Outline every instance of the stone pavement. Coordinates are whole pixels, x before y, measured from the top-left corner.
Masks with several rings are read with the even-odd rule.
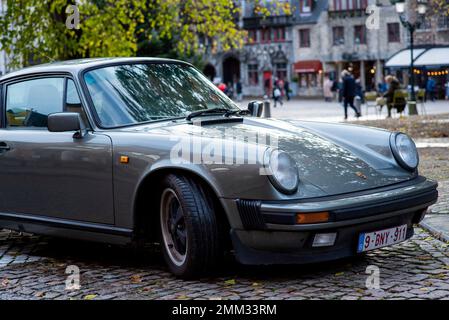
[[[374,251],[360,257],[315,265],[302,266],[242,267],[231,260],[217,274],[216,278],[206,278],[195,281],[183,281],[175,278],[167,272],[157,250],[136,251],[126,248],[45,238],[6,232],[0,232],[0,299],[445,299],[449,299],[449,252],[448,245],[432,237],[417,227],[415,236],[409,241],[387,248]],[[65,290],[65,283],[67,279],[66,268],[70,265],[76,265],[80,271],[80,290]],[[380,272],[380,289],[367,289],[366,284],[368,275],[366,271],[368,266],[378,267]]]
[[[429,208],[429,214],[425,218],[420,224],[423,228],[430,232],[434,236],[443,241],[449,242],[449,180],[445,181],[439,181],[439,198],[437,203]]]
[[[442,144],[446,141],[423,140],[419,150],[422,163],[420,169],[423,174],[439,181],[440,201],[429,209],[430,215],[423,221],[423,225],[430,233],[420,228],[415,229],[415,236],[410,240],[394,246],[373,251],[359,257],[326,263],[302,266],[249,267],[239,265],[230,258],[214,276],[194,281],[183,281],[175,278],[166,270],[157,246],[142,250],[22,234],[0,230],[0,299],[191,299],[426,299],[449,299],[449,244],[436,238],[444,239],[442,227],[449,226],[449,149]],[[67,270],[68,266],[76,266],[80,272],[80,290],[66,290]],[[367,289],[367,266],[380,268],[380,289]],[[325,121],[334,121],[331,114]],[[313,112],[307,115],[313,118]]]
[[[283,106],[275,108],[271,107],[271,116],[280,119],[308,120],[313,121],[339,122],[343,121],[344,114],[342,105],[337,102],[325,102],[320,99],[298,99],[296,98],[289,101],[285,101]],[[440,100],[426,103],[426,113],[429,115],[433,115],[445,113],[449,113],[449,101]],[[386,119],[387,113],[386,108],[383,108],[381,116],[377,116],[375,113],[374,108],[369,108],[368,113],[366,112],[366,108],[363,106],[361,121],[366,120]],[[247,103],[253,99],[245,99],[237,104],[242,108],[246,109],[249,104]],[[355,120],[354,113],[352,109],[348,112],[349,120]],[[418,111],[422,114],[422,109],[418,105]],[[407,108],[403,114],[408,114]],[[256,100],[261,100],[261,98],[257,98]],[[398,117],[394,113],[393,116]],[[272,100],[270,105],[273,105]]]

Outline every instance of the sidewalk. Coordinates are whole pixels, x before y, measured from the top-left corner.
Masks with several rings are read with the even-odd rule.
[[[445,242],[449,242],[449,180],[439,182],[439,198],[437,204],[430,207],[428,213],[425,218],[420,224],[420,226],[431,233],[437,238]]]
[[[334,122],[342,122],[344,117],[344,111],[342,105],[337,102],[325,102],[324,100],[314,99],[303,99],[295,98],[288,101],[284,101],[284,105],[276,108],[273,107],[273,100],[271,100],[271,116],[278,119],[303,120]],[[426,110],[428,115],[432,115],[445,113],[449,113],[449,101],[439,100],[435,102],[426,102]],[[370,107],[367,114],[366,106],[362,106],[362,117],[358,120],[373,120],[386,118],[387,114],[386,108],[384,107],[380,116],[376,116],[374,108]],[[255,100],[262,100],[262,98],[256,98],[252,99],[245,99],[241,102],[236,102],[241,108],[246,109],[250,101]],[[348,109],[349,120],[356,120],[353,109]],[[422,113],[421,106],[418,104],[418,112]],[[404,113],[405,115],[409,114],[407,108]]]

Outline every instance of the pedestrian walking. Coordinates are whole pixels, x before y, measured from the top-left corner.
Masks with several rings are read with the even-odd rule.
[[[284,87],[285,95],[288,102],[290,99],[290,89],[289,82],[286,80],[284,84]]]
[[[330,102],[333,100],[334,94],[332,90],[333,89],[334,83],[330,78],[331,77],[326,77],[326,78],[323,84],[323,94],[326,102]]]
[[[342,93],[345,121],[348,117],[348,112],[347,110],[349,105],[352,109],[353,109],[357,118],[361,116],[360,112],[355,108],[354,103],[354,99],[356,95],[356,83],[354,78],[347,70],[343,70],[342,75]]]
[[[280,103],[281,107],[283,104],[282,97],[282,93],[279,87],[277,86],[275,86],[273,90],[273,95],[274,105],[275,109],[277,107],[277,103]]]
[[[436,84],[435,80],[431,77],[427,80],[426,88],[428,99],[432,100],[430,101],[435,101],[435,94]]]
[[[445,85],[445,96],[446,100],[449,100],[449,78]]]
[[[268,78],[267,77],[264,81],[264,89],[267,96],[271,95],[270,94],[271,88],[271,80]]]
[[[241,80],[239,79],[236,84],[236,91],[237,97],[237,101],[240,102],[243,100],[242,85]]]
[[[224,92],[230,99],[232,99],[234,95],[234,91],[233,86],[231,82],[229,82]]]
[[[224,83],[220,83],[217,85],[218,89],[224,93],[226,92],[227,88],[227,87]]]
[[[356,81],[356,97],[359,97],[362,104],[365,103],[364,98],[364,94],[363,87],[362,87],[360,78],[357,78]]]

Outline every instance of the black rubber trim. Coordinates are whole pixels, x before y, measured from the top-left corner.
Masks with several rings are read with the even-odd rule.
[[[380,202],[372,204],[347,208],[329,211],[330,216],[329,218],[329,222],[341,221],[361,218],[378,215],[390,212],[398,211],[418,206],[422,204],[433,203],[438,199],[438,191],[435,189],[427,192],[399,199]],[[295,213],[262,212],[264,223],[288,225],[296,225]]]
[[[86,231],[120,236],[131,237],[134,231],[130,229],[120,228],[113,226],[91,223],[73,221],[69,221],[65,220],[47,217],[38,217],[19,214],[5,213],[0,213],[0,220],[4,220],[13,221],[18,223],[22,222],[23,223],[37,224],[52,227],[77,230],[82,231]]]
[[[247,230],[257,230],[266,229],[265,221],[260,211],[260,207],[261,203],[260,201],[246,200],[238,199],[237,202],[237,207],[239,212],[243,227]]]
[[[401,210],[417,206],[428,203],[433,202],[438,198],[438,190],[433,190],[420,195],[407,197],[395,200],[386,201],[381,203],[342,209],[334,210],[332,212],[334,215],[336,221],[346,220],[360,218],[368,216]]]

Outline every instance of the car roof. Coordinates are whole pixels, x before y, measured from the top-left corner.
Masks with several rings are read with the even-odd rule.
[[[94,58],[70,60],[47,63],[24,68],[7,74],[1,77],[0,78],[0,82],[13,78],[39,73],[64,72],[68,72],[74,74],[85,69],[99,67],[114,64],[139,63],[151,62],[155,63],[178,63],[190,65],[189,63],[178,60],[158,58],[146,57],[134,57],[130,58]]]

